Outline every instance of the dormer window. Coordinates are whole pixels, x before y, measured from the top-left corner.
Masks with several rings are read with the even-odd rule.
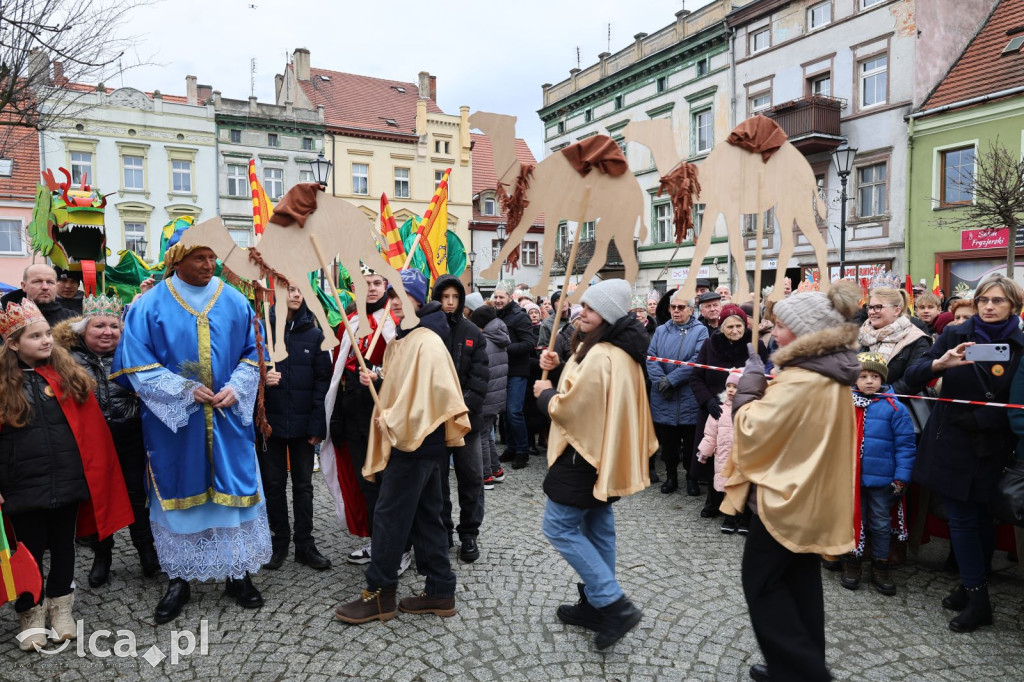
[[[492,196],[487,198],[483,199],[483,207],[482,214],[488,216],[492,216],[496,215],[496,201]]]

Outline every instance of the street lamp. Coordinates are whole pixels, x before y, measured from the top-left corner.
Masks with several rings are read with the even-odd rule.
[[[470,266],[470,287],[471,291],[475,291],[475,286],[474,281],[475,271],[474,267],[476,256],[477,255],[475,251],[471,251],[468,255],[469,262]]]
[[[493,259],[496,259],[504,246],[507,234],[506,229],[506,224],[500,222],[495,228],[498,244],[497,251],[493,254]],[[502,263],[502,270],[504,266]]]
[[[846,218],[846,206],[848,198],[847,191],[847,184],[858,149],[850,147],[845,143],[831,153],[841,183],[840,248],[840,263],[839,267],[840,279],[845,278]]]
[[[139,239],[135,240],[135,251],[144,261],[146,257],[146,251],[148,244],[148,242],[143,234]]]
[[[326,159],[322,150],[315,160],[308,162],[315,181],[324,189],[327,185],[327,181],[332,165],[331,161]]]

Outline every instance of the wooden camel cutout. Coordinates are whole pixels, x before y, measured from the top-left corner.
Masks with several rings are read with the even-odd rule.
[[[533,171],[526,194],[526,205],[520,222],[489,267],[481,273],[484,278],[496,279],[506,258],[523,240],[530,226],[540,214],[544,214],[544,266],[540,279],[530,290],[536,295],[548,294],[550,275],[548,269],[554,261],[558,223],[562,219],[571,220],[596,221],[594,252],[577,289],[567,300],[577,302],[588,287],[591,280],[606,263],[609,243],[614,240],[624,264],[626,281],[635,282],[639,268],[633,244],[639,222],[640,240],[647,239],[647,229],[644,219],[644,194],[631,171],[616,177],[594,170],[584,177],[574,169],[563,153],[554,153],[537,164]],[[514,188],[521,169],[514,147],[516,117],[476,111],[469,118],[471,128],[479,129],[491,139],[498,186]],[[590,188],[589,200],[582,217],[579,204],[586,187]]]
[[[823,216],[825,211],[813,172],[803,155],[788,140],[764,163],[760,155],[724,141],[716,144],[710,155],[699,164],[698,176],[702,189],[698,201],[705,204],[703,229],[698,237],[688,276],[680,291],[685,298],[693,298],[696,291],[696,273],[702,265],[719,215],[725,216],[729,244],[734,261],[741,267],[745,260],[742,231],[743,214],[756,214],[760,221],[765,211],[775,207],[781,237],[775,286],[769,300],[782,300],[785,269],[794,249],[793,222],[812,244],[821,274],[820,291],[828,291],[827,246],[817,227],[815,209]],[[623,133],[626,140],[642,144],[651,150],[660,175],[667,175],[682,159],[676,148],[671,122],[666,119],[629,122]],[[732,300],[744,302],[751,298],[745,273],[740,272]]]
[[[291,284],[300,290],[308,307],[314,314],[325,334],[321,349],[328,350],[338,345],[322,305],[309,282],[308,273],[322,268],[310,238],[315,237],[327,258],[337,257],[350,273],[358,273],[352,279],[359,320],[366,320],[365,302],[367,290],[364,278],[358,275],[361,261],[387,279],[402,298],[404,311],[414,310],[398,273],[379,253],[371,232],[367,228],[368,218],[362,211],[343,199],[319,191],[316,209],[306,217],[304,228],[292,222],[287,228],[269,221],[257,247],[241,248],[235,244],[220,218],[216,217],[189,228],[180,240],[187,246],[205,246],[213,250],[225,266],[240,277],[255,281],[271,273],[275,278],[276,342],[270,358],[277,363],[287,357],[287,348],[283,342],[287,315],[287,285]],[[406,315],[401,324],[407,330],[418,322],[414,315]],[[360,325],[359,336],[368,336],[372,331],[369,324]]]

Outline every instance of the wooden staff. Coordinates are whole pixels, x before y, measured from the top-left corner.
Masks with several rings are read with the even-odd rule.
[[[328,273],[327,280],[330,286],[331,292],[336,304],[341,312],[341,318],[356,358],[361,370],[365,371],[369,370],[359,349],[357,340],[350,325],[333,279],[333,275],[328,268],[326,261],[319,246],[316,236],[311,234],[309,238],[323,270]],[[379,399],[372,381],[369,385],[370,392],[376,406],[380,409]]]
[[[274,353],[274,345],[270,321],[268,297],[270,290],[265,288],[263,295],[263,316],[266,330],[266,336],[265,341],[267,349],[272,357]]]
[[[584,190],[579,212],[579,219],[577,223],[577,233],[572,243],[566,267],[566,273],[558,308],[555,312],[555,317],[549,343],[548,351],[554,352],[560,323],[562,305],[568,302],[568,290],[577,255],[580,233],[586,217],[586,209],[589,201],[590,187],[588,184]],[[544,381],[548,379],[549,370],[543,370],[541,380]]]
[[[367,357],[372,356],[380,337],[386,321],[391,309],[391,299],[388,297],[384,309],[384,314],[379,325],[375,331],[367,350]],[[424,236],[416,232],[416,237],[411,246],[405,262],[401,269],[408,269],[418,246],[421,246],[421,242]],[[425,258],[430,256],[424,251]]]
[[[756,215],[756,236],[753,309],[752,342],[753,353],[759,353],[759,340],[761,285],[762,246],[764,214]],[[764,183],[764,170],[758,170],[757,203],[758,210],[762,207],[762,202]]]

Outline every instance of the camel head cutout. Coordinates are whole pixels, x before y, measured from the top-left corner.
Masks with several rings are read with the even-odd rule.
[[[567,300],[577,302],[588,287],[591,280],[606,263],[608,247],[613,239],[624,264],[624,279],[635,283],[639,267],[633,242],[639,226],[639,238],[644,241],[647,236],[644,193],[631,171],[616,176],[595,168],[582,176],[562,152],[553,153],[539,163],[524,177],[522,166],[515,156],[515,129],[516,117],[476,111],[469,118],[470,126],[485,133],[491,140],[498,186],[508,188],[510,194],[522,177],[529,183],[524,196],[522,216],[516,226],[509,225],[509,237],[497,257],[481,274],[486,279],[497,279],[507,257],[521,242],[540,214],[544,215],[543,261],[545,265],[538,283],[530,290],[536,295],[547,295],[551,276],[548,269],[554,261],[559,221],[595,222],[595,245],[592,257],[576,289]],[[589,199],[582,216],[580,203],[589,186]]]
[[[781,242],[774,290],[768,300],[780,300],[783,296],[785,269],[794,249],[793,225],[796,225],[813,247],[821,275],[820,291],[828,291],[827,246],[818,228],[815,213],[825,215],[825,206],[820,197],[814,173],[804,156],[787,140],[765,162],[760,154],[722,140],[701,163],[698,174],[702,190],[698,200],[705,204],[704,227],[698,237],[688,276],[680,290],[683,297],[693,298],[696,291],[696,274],[703,264],[719,216],[725,218],[730,249],[734,260],[741,267],[745,260],[744,238],[742,234],[743,214],[756,214],[759,220],[767,210],[775,208]],[[660,175],[667,175],[682,159],[676,147],[671,121],[660,119],[630,122],[624,130],[625,140],[642,144],[651,150]],[[740,272],[732,300],[743,303],[751,298],[745,273]]]
[[[287,349],[283,342],[287,315],[287,284],[297,287],[325,333],[321,349],[328,350],[339,344],[331,329],[326,313],[309,281],[308,273],[322,269],[310,237],[315,236],[327,260],[337,257],[350,273],[357,273],[352,279],[359,320],[366,320],[365,304],[367,289],[364,278],[358,275],[361,261],[388,280],[402,299],[403,310],[413,311],[414,307],[407,295],[398,272],[379,254],[367,216],[351,203],[324,192],[316,192],[316,208],[306,215],[302,228],[294,220],[287,227],[269,221],[257,246],[246,249],[235,245],[219,216],[187,229],[180,241],[187,246],[206,246],[213,250],[225,266],[240,277],[255,281],[272,274],[275,285],[275,335],[278,342],[274,344],[271,359],[276,362],[287,358]],[[414,315],[406,314],[401,326],[408,330],[419,322]],[[373,332],[369,324],[359,325],[358,336],[363,337]],[[295,185],[285,197],[302,186]]]

